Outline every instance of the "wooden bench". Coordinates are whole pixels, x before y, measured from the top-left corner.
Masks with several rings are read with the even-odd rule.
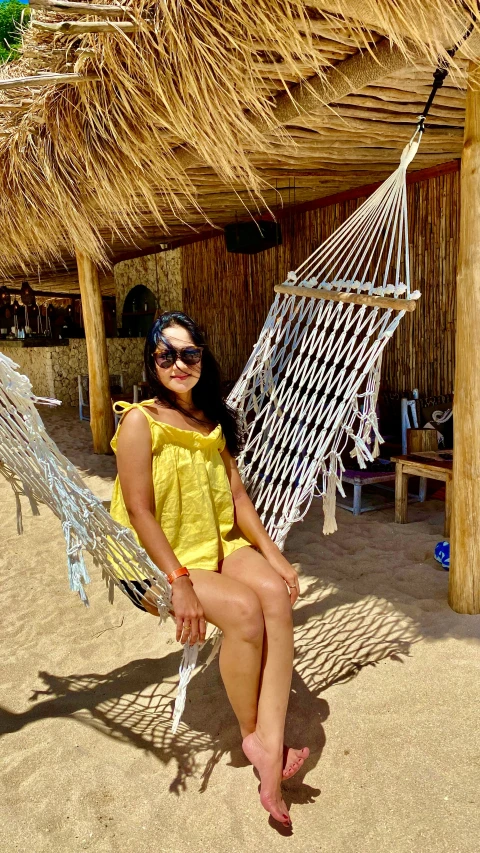
[[[342,499],[337,499],[338,506],[351,512],[356,516],[364,512],[391,507],[395,505],[393,500],[385,503],[380,506],[368,504],[362,506],[362,486],[378,485],[381,487],[387,483],[395,481],[395,471],[384,471],[353,470],[347,469],[342,474],[342,481],[353,485],[353,505],[348,504]],[[393,487],[391,490],[393,499],[394,492]]]

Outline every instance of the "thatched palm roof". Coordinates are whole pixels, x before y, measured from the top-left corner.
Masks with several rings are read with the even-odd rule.
[[[4,80],[44,74],[81,76],[68,84],[53,77],[49,85],[0,88],[0,278],[30,273],[63,264],[67,274],[74,266],[74,246],[106,265],[132,249],[158,245],[259,210],[318,197],[384,178],[395,164],[429,93],[434,65],[473,23],[473,30],[454,63],[453,74],[436,99],[415,168],[445,162],[461,155],[466,60],[480,56],[480,23],[472,19],[477,0],[254,0],[128,0],[119,4],[102,1],[113,9],[86,16],[58,0],[34,0],[33,24],[24,33],[21,60],[2,69]],[[108,31],[80,33],[97,21]],[[64,21],[77,21],[77,25],[59,28]]]

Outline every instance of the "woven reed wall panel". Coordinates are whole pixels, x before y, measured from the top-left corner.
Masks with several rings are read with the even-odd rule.
[[[231,381],[237,377],[252,349],[274,296],[273,286],[285,280],[288,271],[294,269],[364,201],[364,197],[312,211],[288,215],[281,220],[283,245],[252,256],[227,253],[223,236],[182,247],[183,302],[185,311],[190,314],[206,329],[210,343],[221,364],[226,378]],[[388,391],[397,392],[419,388],[422,396],[451,393],[453,389],[454,363],[454,325],[456,261],[458,252],[460,175],[457,171],[410,185],[408,191],[412,285],[423,294],[415,312],[404,317],[384,357],[382,386]]]
[[[383,385],[385,390],[403,392],[418,388],[422,397],[453,393],[454,378],[456,273],[459,237],[460,190],[460,173],[456,172],[408,186],[408,200],[410,235],[411,272],[413,287],[422,291],[422,298],[413,313],[405,317],[386,350],[383,369]]]

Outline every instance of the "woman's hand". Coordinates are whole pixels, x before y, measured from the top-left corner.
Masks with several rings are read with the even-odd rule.
[[[297,600],[300,594],[298,574],[295,568],[288,562],[279,549],[275,548],[273,553],[269,552],[268,555],[264,555],[273,569],[281,576],[287,585],[292,606]]]
[[[188,642],[192,647],[198,640],[201,644],[205,641],[206,623],[202,606],[188,577],[184,576],[173,581],[172,588],[172,602],[176,624],[176,640],[184,644]]]

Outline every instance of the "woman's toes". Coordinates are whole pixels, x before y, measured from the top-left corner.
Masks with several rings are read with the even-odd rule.
[[[284,747],[284,763],[282,775],[282,779],[289,779],[299,771],[310,754],[308,746],[300,750],[296,750],[292,748]]]

